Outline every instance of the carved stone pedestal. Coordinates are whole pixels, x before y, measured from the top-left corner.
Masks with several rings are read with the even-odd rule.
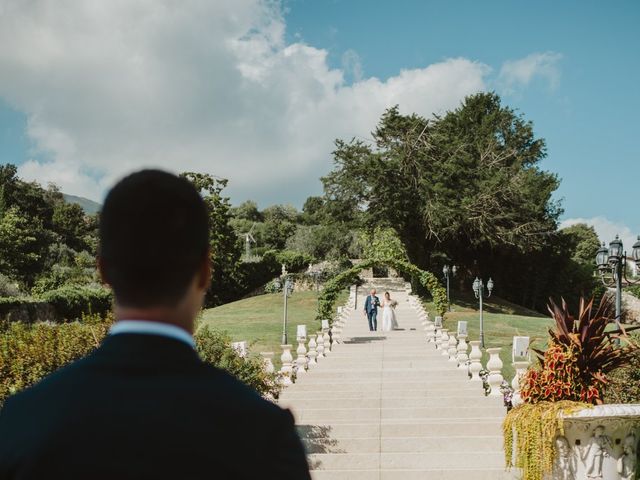
[[[552,474],[544,480],[575,480],[590,479],[613,480],[635,480],[640,472],[638,465],[638,443],[640,439],[640,404],[608,404],[582,410],[564,417],[564,435],[558,435],[555,440],[556,455]]]

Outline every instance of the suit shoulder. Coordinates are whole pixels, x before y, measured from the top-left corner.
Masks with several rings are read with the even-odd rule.
[[[286,411],[275,404],[265,399],[254,389],[244,383],[226,371],[203,362],[203,368],[210,384],[215,390],[216,394],[226,397],[226,400],[236,402],[236,405],[243,407],[252,407],[264,413],[270,413],[277,417],[281,415]]]

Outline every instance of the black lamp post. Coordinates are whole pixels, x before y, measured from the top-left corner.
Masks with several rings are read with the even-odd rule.
[[[275,281],[275,286],[278,288],[282,287],[284,299],[284,307],[283,326],[282,341],[282,345],[287,345],[287,339],[288,341],[287,333],[288,311],[288,298],[291,294],[293,290],[293,284],[289,278],[285,277],[281,281]]]
[[[485,349],[484,334],[483,309],[483,300],[485,287],[482,281],[477,276],[473,283],[473,288],[475,296],[479,299],[480,323],[480,344],[481,348]],[[494,281],[490,278],[487,283],[486,288],[488,292],[487,298],[490,297],[494,286]]]
[[[604,242],[597,252],[596,257],[596,262],[602,283],[607,287],[612,288],[614,287],[616,291],[615,303],[616,313],[615,321],[617,325],[620,325],[622,305],[622,288],[629,285],[640,284],[640,279],[636,280],[630,280],[627,276],[627,256],[621,239],[616,235],[615,239],[611,241],[608,249]],[[638,239],[632,247],[631,259],[635,262],[636,266],[640,268],[640,235]]]
[[[449,265],[444,265],[443,269],[443,273],[446,280],[447,300],[448,307],[448,311],[451,311],[450,300],[450,277],[454,277],[457,271],[457,266],[450,267]]]

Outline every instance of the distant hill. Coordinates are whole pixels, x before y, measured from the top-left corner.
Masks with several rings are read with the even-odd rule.
[[[98,203],[83,197],[76,196],[62,193],[66,202],[79,204],[82,207],[86,214],[92,215],[100,211],[102,206],[102,205]]]

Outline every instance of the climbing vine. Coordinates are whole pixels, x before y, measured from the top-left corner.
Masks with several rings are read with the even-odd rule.
[[[507,415],[503,424],[504,446],[505,460],[507,468],[516,467],[522,469],[522,480],[541,480],[552,471],[555,454],[555,439],[557,435],[564,435],[563,416],[593,406],[585,403],[564,400],[555,402],[545,401],[533,404],[525,403],[514,408]],[[515,459],[513,457],[515,441]]]
[[[431,294],[438,314],[444,315],[447,304],[446,291],[440,284],[437,278],[430,272],[422,270],[416,266],[407,261],[396,258],[374,258],[368,259],[357,265],[335,276],[325,283],[324,288],[318,300],[318,307],[317,320],[327,319],[331,319],[337,297],[342,290],[360,282],[359,276],[362,271],[377,265],[387,266],[407,275],[417,278],[420,282]]]

